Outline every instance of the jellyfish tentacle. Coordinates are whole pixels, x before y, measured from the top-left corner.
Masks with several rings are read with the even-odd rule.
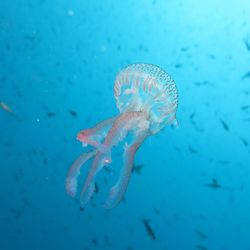
[[[93,157],[96,153],[97,152],[96,150],[92,150],[92,151],[87,152],[80,155],[74,162],[70,168],[66,179],[66,191],[69,195],[73,197],[76,195],[78,182],[77,183],[77,179],[80,174],[80,170],[83,164]]]
[[[111,148],[119,142],[122,141],[129,131],[134,129],[139,124],[141,125],[140,129],[146,130],[144,127],[145,125],[147,130],[149,124],[144,125],[144,122],[140,124],[140,120],[145,120],[145,114],[139,110],[134,112],[126,112],[122,114],[115,120],[104,141],[102,145],[103,150],[97,152],[90,170],[84,185],[80,196],[80,200],[82,208],[85,206],[93,194],[94,192],[93,190],[95,186],[95,177],[99,171],[103,168],[104,165],[111,163]]]
[[[77,139],[83,143],[83,146],[90,145],[96,148],[100,151],[104,151],[105,150],[101,143],[102,140],[104,139],[115,120],[116,118],[117,117],[114,117],[107,119],[99,123],[95,126],[91,128],[84,130],[80,131],[77,136]]]
[[[80,196],[80,200],[81,206],[83,209],[92,196],[95,190],[95,177],[100,170],[101,170],[103,166],[109,163],[109,162],[105,160],[110,158],[108,157],[110,156],[106,156],[107,154],[97,151],[99,152],[97,152],[86,180],[83,187]]]
[[[129,181],[134,163],[134,158],[137,151],[142,144],[145,139],[149,134],[149,133],[145,131],[136,137],[134,142],[131,145],[125,144],[124,150],[123,161],[123,166],[121,170],[119,178],[116,184],[111,188],[108,199],[106,201],[103,206],[103,207],[107,209],[111,209],[118,205],[122,199],[125,193],[128,186]]]

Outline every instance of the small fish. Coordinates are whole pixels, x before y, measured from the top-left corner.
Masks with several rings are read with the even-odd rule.
[[[190,48],[188,47],[184,47],[180,49],[182,50],[180,51],[184,52],[188,50]]]
[[[71,110],[69,110],[70,115],[75,116],[73,117],[77,117],[77,113],[75,111]]]
[[[175,65],[176,68],[181,68],[182,66],[183,65],[178,63],[176,64]]]
[[[246,90],[241,91],[244,93],[242,94],[249,95],[250,93],[250,91]]]
[[[160,213],[160,211],[156,208],[154,208],[154,211],[156,215],[159,215]]]
[[[132,173],[141,174],[141,170],[145,167],[144,166],[143,164],[138,164],[140,165],[134,165],[132,171]]]
[[[97,240],[95,239],[97,238],[92,238],[92,241],[91,241],[93,245],[97,246],[98,244]]]
[[[207,239],[209,237],[207,235],[199,230],[195,230],[196,234],[201,238],[203,239]]]
[[[250,118],[247,118],[242,121],[246,122],[250,122]]]
[[[243,75],[241,79],[243,80],[250,77],[250,71],[248,72],[244,75]]]
[[[16,113],[14,112],[13,111],[6,103],[0,101],[0,108],[1,108],[8,113],[14,116],[16,116]]]
[[[131,246],[129,246],[125,249],[129,250],[133,250],[134,248]]]
[[[229,131],[229,128],[225,121],[224,122],[221,118],[220,120],[221,124],[222,124],[224,129],[227,131]]]
[[[108,166],[104,166],[104,170],[109,173],[111,173],[112,172],[110,168]]]
[[[48,112],[47,115],[49,117],[54,117],[56,114],[53,112]]]
[[[244,146],[248,147],[249,144],[248,143],[243,137],[240,137],[241,140],[244,145]]]
[[[245,111],[249,109],[250,109],[250,105],[245,105],[241,107],[241,110]]]
[[[189,118],[192,120],[194,118],[195,114],[194,112],[190,114]]]
[[[143,219],[142,221],[144,225],[148,235],[152,240],[155,240],[156,239],[155,234],[150,225],[149,224],[149,220],[147,219]]]
[[[221,188],[221,186],[218,182],[217,179],[213,179],[212,182],[212,183],[205,184],[204,186],[206,186],[212,188],[217,189]]]
[[[199,82],[195,82],[195,85],[199,86],[204,85],[206,85],[210,82],[206,81],[197,81]]]
[[[32,206],[29,200],[25,197],[23,199],[24,204],[28,207],[31,208]]]
[[[95,182],[95,193],[98,193],[99,191],[99,187]]]
[[[199,250],[207,250],[207,247],[206,247],[202,245],[195,245],[195,248]]]
[[[217,162],[223,165],[225,165],[229,164],[229,161],[225,160],[220,160]]]
[[[250,51],[250,44],[248,40],[247,39],[243,39],[243,40],[248,51]]]
[[[190,153],[195,154],[197,154],[197,151],[190,146],[188,148]]]
[[[109,238],[107,234],[104,234],[104,238],[107,245],[111,244],[110,243],[110,242]]]

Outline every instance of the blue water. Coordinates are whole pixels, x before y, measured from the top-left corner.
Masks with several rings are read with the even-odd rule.
[[[135,250],[139,249],[188,250],[249,250],[250,200],[250,100],[250,4],[248,0],[197,1],[193,0],[157,0],[119,1],[111,0],[79,1],[19,0],[0,1],[0,101],[8,106],[10,110],[0,109],[0,250],[24,249],[28,250],[55,249],[90,250],[94,249]],[[152,63],[166,70],[175,80],[179,94],[179,104],[177,114],[179,128],[168,127],[146,140],[136,155],[135,164],[143,166],[140,173],[133,172],[124,201],[115,209],[107,211],[99,206],[116,179],[107,171],[101,171],[98,186],[99,191],[83,211],[79,210],[79,203],[65,193],[65,179],[70,165],[84,150],[76,139],[78,132],[118,113],[113,94],[114,77],[124,67],[134,62]],[[90,166],[85,166],[80,179],[81,186]],[[120,169],[120,165],[113,165],[114,169]],[[115,158],[122,156],[117,152]]]

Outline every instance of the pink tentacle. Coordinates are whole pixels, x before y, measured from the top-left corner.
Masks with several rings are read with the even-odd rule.
[[[111,209],[119,204],[123,197],[125,193],[128,186],[129,181],[134,163],[134,158],[137,151],[142,144],[145,139],[149,134],[145,132],[135,138],[135,142],[130,145],[125,145],[124,153],[123,157],[124,161],[124,164],[121,170],[120,176],[118,182],[111,188],[108,199],[106,201],[103,206],[103,207],[107,209]]]
[[[97,152],[94,160],[82,190],[80,200],[83,209],[93,194],[95,185],[95,177],[97,173],[101,170],[104,165],[111,163],[111,155],[110,157],[112,147],[120,141],[122,141],[129,131],[132,130],[140,124],[140,121],[145,119],[145,114],[141,112],[128,112],[122,114],[116,119],[108,133],[102,145],[103,146],[103,150]],[[148,129],[147,125],[145,128],[139,128],[144,130]]]
[[[104,165],[108,163],[108,160],[105,159],[105,154],[101,153],[102,152],[97,152],[86,180],[84,184],[83,188],[81,192],[80,197],[81,208],[84,208],[92,196],[95,190],[95,177],[100,170],[101,170]]]
[[[77,189],[77,178],[80,174],[80,172],[81,166],[95,155],[97,151],[95,150],[89,152],[81,154],[74,162],[70,168],[66,179],[66,191],[69,195],[73,197],[76,195]]]
[[[116,118],[117,117],[113,117],[99,123],[95,126],[92,128],[80,131],[77,136],[77,139],[88,146],[88,144],[96,148],[101,151],[105,150],[102,145],[101,142],[105,136],[106,136],[108,131],[112,125]]]

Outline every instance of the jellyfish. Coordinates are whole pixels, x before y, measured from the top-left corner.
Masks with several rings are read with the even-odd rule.
[[[112,164],[112,149],[121,142],[123,146],[123,164],[117,181],[110,190],[107,199],[102,206],[107,209],[113,208],[119,204],[123,197],[127,189],[134,163],[135,154],[146,138],[157,133],[163,128],[168,125],[177,125],[176,112],[178,104],[178,95],[176,86],[174,80],[162,69],[155,65],[139,63],[140,64],[132,64],[122,69],[116,76],[114,87],[114,96],[116,100],[116,105],[119,111],[118,115],[103,121],[91,128],[80,131],[76,138],[82,143],[83,147],[90,146],[92,149],[80,155],[74,162],[70,168],[66,180],[66,191],[70,196],[75,197],[77,193],[78,185],[78,179],[81,168],[87,161],[92,160],[92,164],[86,178],[81,191],[79,200],[82,208],[84,208],[93,195],[96,187],[95,180],[97,173],[106,166]]]

